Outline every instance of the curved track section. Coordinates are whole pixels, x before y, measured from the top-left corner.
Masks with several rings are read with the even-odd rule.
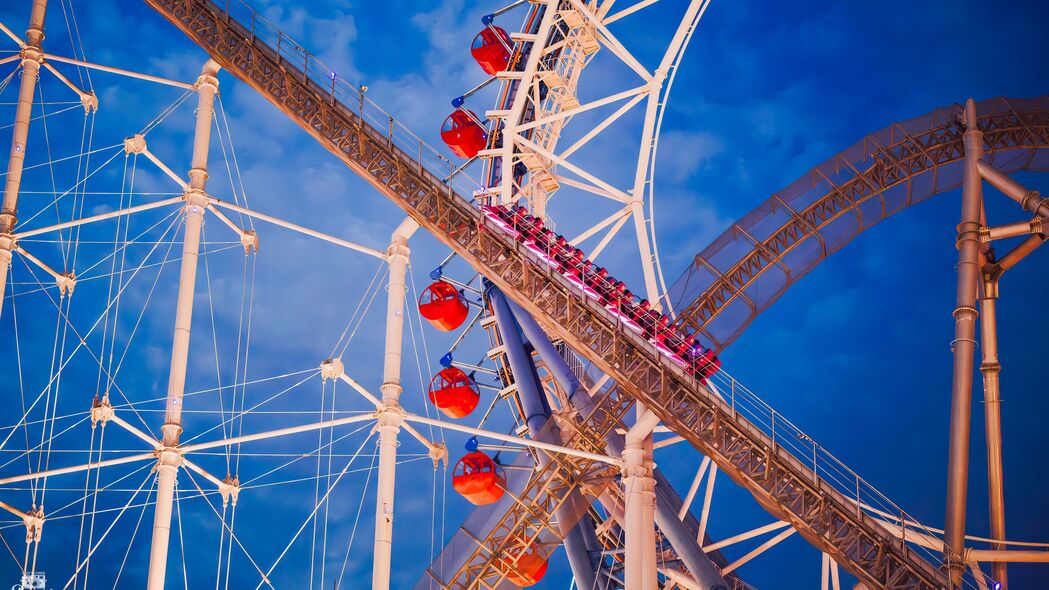
[[[737,339],[752,321],[800,278],[865,230],[892,215],[931,196],[957,188],[961,185],[963,152],[961,119],[962,106],[957,104],[935,110],[925,116],[894,124],[870,135],[816,167],[743,217],[699,254],[669,291],[679,326],[701,334],[711,347],[719,351]],[[984,133],[987,160],[1004,172],[1049,169],[1049,96],[1027,99],[996,98],[977,104],[978,122]]]
[[[738,396],[733,382],[731,402],[691,376],[641,336],[500,229],[415,156],[426,146],[388,117],[380,128],[367,122],[381,112],[345,82],[340,87],[327,69],[285,36],[270,28],[263,39],[256,24],[266,25],[250,10],[242,21],[211,0],[145,0],[236,76],[252,86],[336,156],[492,281],[502,291],[620,385],[600,400],[583,428],[567,433],[565,445],[601,453],[606,439],[636,400],[642,402],[667,426],[707,456],[734,480],[748,490],[768,512],[791,523],[810,544],[825,552],[871,588],[939,589],[946,585],[943,574],[928,561],[939,556],[915,550],[860,507],[874,501],[909,522],[916,522],[760,400]],[[593,460],[557,456],[551,461],[557,477],[539,483],[544,487],[589,484],[591,474],[603,471]],[[496,561],[504,545],[478,547],[478,562]],[[507,528],[536,538],[543,530],[528,530],[532,522],[507,523]],[[475,581],[459,579],[445,582],[447,587],[470,587]]]

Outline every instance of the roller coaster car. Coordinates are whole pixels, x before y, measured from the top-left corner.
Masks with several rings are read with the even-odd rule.
[[[609,308],[618,308],[621,299],[626,289],[625,284],[621,281],[617,281],[613,277],[603,281],[603,287],[597,291],[602,298],[602,304]]]
[[[541,218],[536,217],[529,214],[525,216],[522,231],[523,236],[526,241],[537,242],[540,237],[547,231]]]
[[[468,314],[468,307],[462,295],[452,284],[439,280],[431,284],[420,296],[418,303],[420,314],[439,330],[444,331],[452,331],[459,327],[465,320]]]
[[[483,452],[477,451],[466,454],[460,459],[454,468],[452,480],[454,490],[475,505],[484,505],[496,502],[504,495],[505,480],[497,463]]]
[[[667,316],[659,313],[653,328],[653,333],[651,337],[660,343],[665,344],[667,340],[676,330],[670,325],[670,318]]]
[[[581,263],[579,267],[579,277],[581,281],[592,289],[595,289],[597,276],[597,267],[588,258]]]
[[[560,271],[564,274],[571,276],[578,276],[583,263],[585,260],[585,253],[580,249],[569,246],[570,249],[563,253],[564,261],[561,266]]]
[[[657,310],[649,308],[643,312],[639,312],[636,321],[642,328],[645,336],[650,339],[657,340],[659,335],[660,327],[660,323],[663,317]]]
[[[652,306],[647,299],[642,299],[638,302],[634,302],[630,296],[624,297],[623,308],[628,317],[640,326],[644,326],[647,320],[647,316]]]
[[[543,230],[535,234],[534,241],[537,247],[546,253],[552,256],[556,248],[557,239],[559,236],[547,229],[543,229]]]
[[[673,330],[667,337],[665,344],[677,357],[688,362],[690,357],[688,356],[689,351],[693,346],[689,338],[684,337],[678,330]]]
[[[429,399],[440,411],[452,418],[462,418],[468,415],[477,407],[480,397],[478,386],[472,378],[456,367],[450,367],[442,370],[435,375],[430,382],[428,390]]]
[[[651,303],[646,300],[634,301],[633,295],[622,282],[610,277],[607,270],[596,266],[588,259],[583,251],[573,246],[563,237],[545,228],[542,219],[528,213],[526,207],[516,204],[508,208],[500,206],[485,206],[481,208],[486,214],[498,218],[509,226],[517,239],[531,243],[538,249],[546,253],[562,274],[577,278],[593,291],[604,306],[622,313],[638,327],[646,338],[663,347],[663,351],[682,361],[693,375],[705,382],[720,369],[721,361],[709,350],[705,350],[699,343],[677,329],[669,317],[652,308]]]
[[[523,214],[523,208],[519,214],[516,204],[513,208],[508,208],[496,205],[485,205],[481,208],[488,216],[496,218],[507,226],[511,234],[516,238],[520,238],[519,221],[518,217]]]
[[[508,571],[506,577],[507,581],[522,587],[532,586],[540,581],[546,573],[548,566],[548,558],[535,545],[530,545],[523,553],[518,547],[505,550],[507,557],[503,559]],[[512,560],[516,557],[516,563]]]
[[[500,71],[506,70],[510,61],[511,53],[508,48],[512,46],[512,42],[506,31],[499,27],[488,26],[476,35],[471,46],[471,53],[473,57],[484,71],[491,76]]]
[[[456,155],[463,158],[473,158],[480,151],[486,147],[488,137],[486,129],[477,122],[477,117],[471,111],[456,110],[445,119],[441,129],[441,138]]]
[[[549,254],[555,261],[569,248],[571,247],[567,240],[563,236],[557,235],[551,244]]]
[[[620,293],[618,300],[614,302],[614,308],[618,310],[619,312],[628,316],[630,315],[630,311],[635,305],[632,292],[628,289],[626,289],[624,283],[624,288]]]
[[[599,297],[599,301],[603,304],[607,303],[610,295],[614,292],[616,285],[615,280],[609,277],[607,269],[594,265],[588,275],[587,282]]]
[[[519,232],[522,232],[524,224],[528,215],[527,211],[524,207],[515,204],[511,212],[511,226]]]
[[[711,349],[707,349],[694,357],[693,364],[697,376],[704,380],[708,379],[718,371],[721,365],[720,359],[716,357]]]

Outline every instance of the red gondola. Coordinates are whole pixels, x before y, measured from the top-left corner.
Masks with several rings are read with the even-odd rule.
[[[506,549],[508,556],[519,557],[514,564],[510,557],[506,558],[506,564],[509,570],[506,577],[507,581],[522,587],[532,586],[540,581],[544,576],[548,567],[548,557],[533,545],[522,553],[519,549]]]
[[[468,314],[468,308],[462,296],[454,286],[446,282],[439,280],[430,285],[421,295],[418,303],[420,314],[439,330],[444,331],[450,331],[459,327],[465,320]]]
[[[450,367],[442,370],[434,376],[430,383],[428,391],[429,398],[437,408],[447,415],[453,418],[461,418],[466,416],[474,410],[478,404],[480,396],[478,388],[474,380],[458,368]]]
[[[472,158],[487,145],[487,132],[484,127],[477,122],[477,117],[471,112],[460,110],[456,110],[445,119],[441,129],[441,138],[456,155],[463,158]]]
[[[504,494],[505,481],[498,464],[483,452],[477,451],[467,454],[458,461],[453,472],[453,489],[474,505],[490,504],[499,500]]]
[[[484,71],[489,75],[494,75],[498,72],[507,69],[511,54],[507,48],[513,45],[506,31],[498,27],[491,26],[484,29],[476,36],[471,46],[471,54]]]

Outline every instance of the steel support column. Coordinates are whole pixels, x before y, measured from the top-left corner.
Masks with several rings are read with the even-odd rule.
[[[656,590],[658,586],[655,541],[655,481],[652,475],[654,464],[652,460],[652,431],[659,419],[652,412],[645,410],[639,413],[637,422],[626,435],[623,454],[622,481],[625,498],[625,537],[624,574],[626,590]]]
[[[727,584],[714,564],[696,540],[696,531],[689,531],[686,524],[678,514],[682,506],[682,501],[658,468],[654,468],[652,474],[655,481],[655,515],[656,523],[694,579],[700,590],[726,590]],[[525,335],[535,348],[552,374],[566,392],[569,402],[583,416],[589,415],[593,410],[594,403],[590,394],[572,371],[565,360],[536,321],[512,301],[507,301]],[[622,434],[612,432],[607,439],[607,451],[610,456],[622,456],[625,444]]]
[[[986,443],[988,467],[989,505],[991,538],[1002,541],[1006,540],[1004,488],[1002,453],[1002,432],[1000,406],[1000,365],[998,355],[996,304],[998,293],[998,282],[996,277],[991,278],[985,277],[983,284],[983,295],[980,300],[980,335],[982,358],[980,369],[983,379]],[[1007,589],[1007,564],[1003,562],[995,562],[992,566],[993,579],[1001,583],[1001,589]],[[1005,544],[992,544],[992,550],[1006,550]]]
[[[209,148],[215,97],[218,91],[218,81],[216,77],[221,66],[209,59],[196,83],[198,102],[189,188],[185,194],[185,223],[181,266],[165,413],[165,422],[162,427],[162,447],[159,453],[157,491],[147,585],[147,590],[163,590],[165,579],[173,502],[178,469],[182,461],[178,446],[182,427],[181,416],[187,369],[199,248],[204,213],[209,200],[205,192]]]
[[[17,222],[17,208],[29,129],[36,87],[43,56],[42,46],[44,22],[47,4],[47,0],[33,0],[29,24],[26,34],[25,45],[22,49],[22,70],[9,158],[7,167],[2,208],[0,212],[0,314],[12,259],[12,252],[15,248],[14,229]]]
[[[388,590],[390,583],[396,462],[399,432],[404,419],[404,413],[399,401],[402,390],[401,381],[401,367],[407,268],[410,252],[407,242],[419,225],[408,217],[393,233],[387,256],[389,271],[387,313],[383,382],[381,386],[382,404],[377,413],[377,429],[379,433],[379,446],[372,585],[373,590]]]
[[[550,408],[536,379],[532,360],[525,350],[516,321],[505,296],[494,287],[489,292],[495,311],[497,323],[516,384],[527,424],[532,438],[560,445],[562,441],[559,428],[554,423],[549,430],[546,426],[550,418]],[[571,528],[559,531],[578,588],[595,588],[595,570],[587,549],[586,536],[581,528],[592,522],[585,518],[573,523]],[[578,498],[570,499],[555,510],[559,524],[575,521],[569,507],[579,505],[579,492],[573,492]],[[550,460],[542,453],[537,453],[541,465]]]
[[[978,283],[980,276],[979,260],[980,248],[979,234],[982,205],[982,182],[977,163],[983,157],[983,136],[977,125],[975,104],[970,98],[965,105],[964,160],[961,218],[958,228],[957,246],[959,251],[957,270],[958,275],[956,308],[953,314],[955,318],[955,337],[952,345],[954,357],[950,425],[945,530],[945,561],[952,584],[960,585],[965,566],[963,558],[969,458],[973,373],[977,311],[976,306]]]

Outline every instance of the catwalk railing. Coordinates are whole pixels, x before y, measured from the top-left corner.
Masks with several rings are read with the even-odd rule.
[[[217,3],[206,0],[146,0],[233,74],[252,86],[352,169],[388,197],[528,311],[620,385],[600,402],[590,421],[596,427],[586,429],[595,437],[615,426],[635,400],[644,402],[669,427],[706,455],[739,484],[748,489],[768,512],[792,523],[806,539],[873,588],[939,589],[945,586],[942,574],[928,562],[939,557],[910,547],[860,508],[869,504],[913,524],[911,518],[772,409],[734,381],[728,381],[723,398],[691,377],[658,350],[485,218],[454,190],[460,179],[444,184],[447,161],[302,49],[240,2]],[[589,471],[564,472],[560,478],[585,486]],[[447,586],[464,587],[474,582],[460,579],[445,581]],[[490,554],[499,548],[480,547],[479,554]],[[529,523],[506,523],[511,528]],[[603,445],[600,439],[585,442]]]
[[[816,167],[740,219],[699,254],[673,285],[667,295],[678,315],[676,324],[703,335],[708,344],[719,351],[741,335],[748,325],[795,282],[858,235],[893,214],[931,196],[957,188],[961,185],[963,149],[960,123],[961,105],[951,105],[914,119],[897,123],[870,135]],[[1030,99],[993,98],[977,104],[978,124],[984,134],[986,159],[1004,172],[1049,169],[1049,96]]]

